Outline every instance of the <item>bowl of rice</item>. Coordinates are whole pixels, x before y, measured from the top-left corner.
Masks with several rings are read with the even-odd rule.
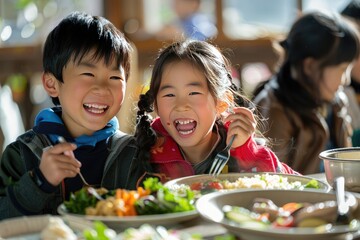
[[[259,172],[255,173],[236,173],[220,174],[217,178],[207,174],[190,176],[171,180],[165,183],[165,186],[174,191],[180,192],[189,189],[195,191],[198,196],[197,197],[210,192],[219,191],[226,191],[244,189],[242,190],[258,189],[266,190],[268,189],[297,190],[303,191],[308,189],[328,192],[331,190],[331,186],[326,182],[305,176],[297,175],[263,172]]]

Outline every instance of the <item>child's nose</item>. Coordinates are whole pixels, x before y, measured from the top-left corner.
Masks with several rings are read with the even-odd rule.
[[[177,110],[182,111],[189,109],[190,106],[188,101],[186,99],[182,98],[178,98],[176,104],[176,108]]]
[[[111,92],[110,89],[109,85],[104,82],[97,82],[94,86],[93,91],[97,94],[101,94],[101,95],[105,94],[109,94]]]

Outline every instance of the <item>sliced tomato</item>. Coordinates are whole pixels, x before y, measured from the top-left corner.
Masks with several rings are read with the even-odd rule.
[[[195,182],[194,184],[193,182],[190,186],[190,189],[193,190],[195,190],[200,191],[203,187],[203,183],[199,182]]]
[[[272,224],[273,227],[293,227],[295,226],[295,222],[293,217],[291,216],[287,216],[289,217],[277,217],[275,221]]]
[[[224,188],[223,187],[221,183],[219,182],[209,182],[206,184],[206,188],[215,189],[219,190]]]

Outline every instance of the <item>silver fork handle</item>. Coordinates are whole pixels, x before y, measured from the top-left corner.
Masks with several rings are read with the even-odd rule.
[[[232,136],[229,143],[226,147],[225,149],[228,150],[230,149],[234,141],[236,136],[238,135],[236,134],[232,135]]]

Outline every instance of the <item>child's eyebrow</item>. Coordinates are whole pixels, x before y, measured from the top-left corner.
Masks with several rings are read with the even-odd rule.
[[[196,86],[194,87],[203,86],[203,84],[202,83],[198,81],[193,81],[195,82],[191,82],[185,85],[187,86],[184,87],[189,87]],[[169,84],[168,84],[161,86],[162,87],[158,90],[160,91],[162,90],[174,88],[174,86]]]
[[[96,66],[96,64],[86,61],[83,61],[81,62],[77,65],[82,66],[93,68],[97,67]]]
[[[79,66],[89,67],[92,68],[96,68],[98,64],[99,63],[94,63],[87,61],[83,61],[79,63]],[[114,66],[110,69],[113,71],[121,71],[122,67],[121,66],[117,67],[118,66]]]

